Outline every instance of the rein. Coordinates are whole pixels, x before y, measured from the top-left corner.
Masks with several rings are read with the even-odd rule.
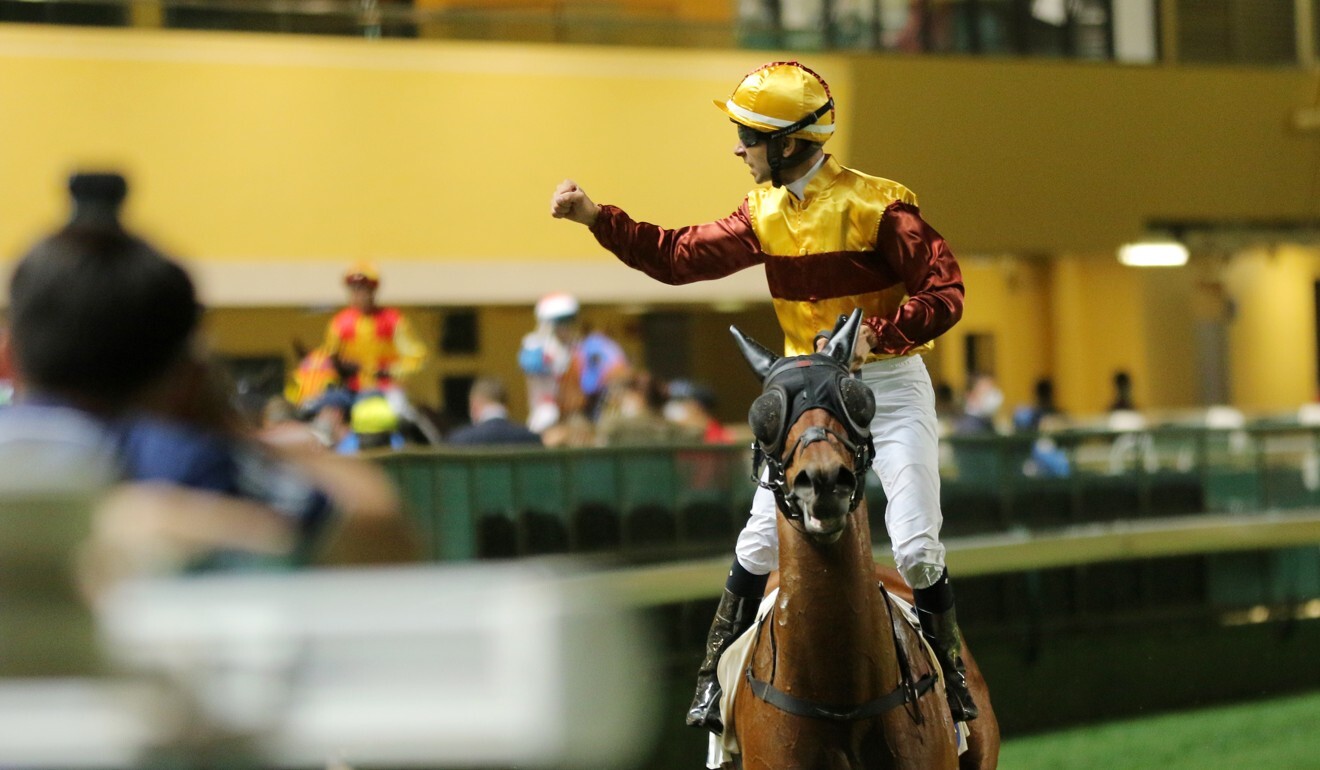
[[[933,689],[938,677],[933,672],[914,682],[908,657],[900,641],[897,626],[899,619],[893,611],[887,592],[881,584],[880,589],[889,617],[895,652],[900,670],[900,681],[898,687],[886,695],[856,706],[838,706],[818,703],[799,698],[776,688],[770,682],[757,679],[753,674],[750,660],[745,670],[745,678],[754,695],[770,705],[792,715],[841,722],[859,721],[881,715],[898,707],[916,703],[920,698]],[[777,670],[777,646],[772,625],[770,635],[772,660],[771,681]],[[757,628],[758,642],[761,629],[772,620],[773,610]],[[913,713],[914,722],[921,725],[920,711]]]

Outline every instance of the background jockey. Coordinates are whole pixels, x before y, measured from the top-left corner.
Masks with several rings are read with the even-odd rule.
[[[344,386],[354,394],[366,391],[392,389],[420,368],[425,358],[426,349],[417,339],[408,321],[397,308],[381,307],[376,304],[375,295],[379,285],[379,273],[375,265],[361,261],[347,270],[344,281],[349,293],[349,306],[338,312],[330,321],[321,351],[326,355],[337,358],[346,375]]]
[[[608,386],[630,370],[626,356],[617,342],[601,331],[584,332],[579,316],[580,304],[571,294],[558,292],[544,295],[535,306],[537,328],[523,337],[519,353],[519,365],[526,376],[529,404],[528,428],[539,434],[569,415],[580,414],[594,421],[597,415],[600,400]]]

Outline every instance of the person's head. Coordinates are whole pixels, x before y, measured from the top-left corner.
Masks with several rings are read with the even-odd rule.
[[[669,383],[667,389],[667,399],[663,408],[663,415],[669,421],[684,425],[703,427],[714,418],[715,400],[714,394],[706,385],[686,380],[674,380]]]
[[[736,125],[739,139],[733,152],[747,164],[756,183],[770,182],[777,187],[798,177],[815,158],[834,131],[835,118],[833,98],[824,79],[796,61],[769,63],[754,70],[745,77],[727,100],[714,102]]]
[[[571,343],[579,330],[578,316],[580,309],[579,301],[572,295],[561,292],[555,292],[543,296],[537,302],[534,312],[538,323],[550,327],[557,338],[565,344]]]
[[[350,420],[353,433],[357,434],[360,449],[368,449],[390,446],[394,434],[399,430],[399,419],[386,397],[379,392],[359,397],[352,407]]]
[[[326,443],[337,443],[348,432],[350,416],[354,401],[352,394],[341,388],[329,388],[308,405],[306,412],[310,417],[312,428]]]
[[[1054,409],[1054,387],[1051,379],[1047,378],[1041,378],[1036,381],[1034,390],[1037,406],[1046,409]]]
[[[1003,403],[1003,394],[992,375],[986,374],[977,374],[973,379],[965,399],[964,410],[968,415],[989,419],[993,418]]]
[[[475,379],[469,391],[469,404],[471,416],[475,419],[481,409],[492,406],[507,407],[508,396],[506,388],[500,379],[489,376],[483,376]]]
[[[191,278],[181,266],[123,227],[118,212],[128,192],[127,182],[119,174],[76,174],[68,183],[74,207],[68,224],[36,244],[18,263],[9,286],[12,363],[26,388],[55,395],[95,412],[114,413],[150,398],[152,389],[195,361],[195,339],[202,313]]]
[[[380,281],[378,268],[371,262],[361,261],[351,266],[345,273],[344,280],[349,296],[349,306],[363,312],[368,312],[375,309],[375,297]]]

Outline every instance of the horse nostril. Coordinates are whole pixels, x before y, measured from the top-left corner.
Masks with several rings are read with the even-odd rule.
[[[809,492],[814,492],[816,486],[813,474],[806,470],[801,470],[795,477],[792,485],[795,495],[800,497]]]
[[[836,475],[834,483],[834,487],[836,491],[845,492],[850,495],[856,484],[856,476],[852,471],[844,467],[840,467]]]

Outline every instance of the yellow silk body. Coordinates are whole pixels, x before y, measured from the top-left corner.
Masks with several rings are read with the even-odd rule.
[[[792,259],[818,254],[848,252],[860,257],[874,250],[881,219],[887,206],[897,200],[917,206],[917,196],[901,184],[844,167],[829,156],[805,189],[802,201],[784,187],[760,188],[747,196],[749,216],[755,233],[767,260]],[[896,310],[909,298],[902,281],[881,290],[814,297],[804,301],[773,298],[773,304],[785,338],[785,356],[813,353],[813,339],[819,331],[831,329],[839,315],[848,315],[856,307],[862,308],[865,317],[892,318]],[[933,340],[910,350],[906,355],[925,353],[933,349]],[[894,357],[889,354],[871,353],[867,361]]]

